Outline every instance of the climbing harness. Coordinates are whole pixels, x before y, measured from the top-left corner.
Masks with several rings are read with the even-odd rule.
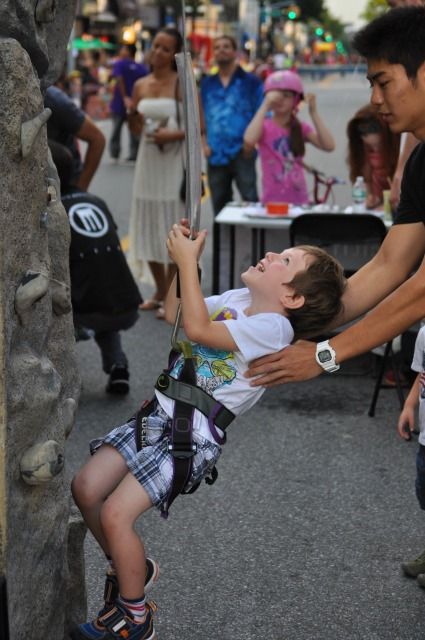
[[[196,385],[196,374],[191,343],[181,340],[178,344],[180,351],[174,350],[170,352],[168,369],[160,374],[155,384],[155,389],[174,400],[174,413],[171,421],[168,449],[173,459],[173,478],[171,487],[167,497],[162,507],[162,514],[166,519],[170,507],[176,497],[181,493],[192,493],[200,486],[199,482],[186,491],[192,472],[193,458],[197,451],[197,445],[193,440],[193,420],[195,408],[207,418],[211,434],[218,445],[223,445],[226,440],[225,430],[235,417],[232,412],[202,389]],[[156,397],[142,406],[136,417],[136,447],[139,452],[146,444],[146,438],[148,418],[156,406]],[[179,356],[183,354],[184,362],[177,380],[169,374]],[[206,484],[213,484],[217,478],[218,473],[215,467],[211,470],[211,477],[205,477]]]

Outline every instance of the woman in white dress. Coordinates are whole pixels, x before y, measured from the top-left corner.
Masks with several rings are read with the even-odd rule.
[[[156,288],[152,298],[141,305],[142,310],[157,310],[157,317],[163,317],[162,303],[175,272],[174,264],[170,262],[166,246],[166,239],[170,228],[182,218],[185,209],[179,195],[183,177],[183,142],[185,135],[182,126],[181,96],[174,56],[182,47],[182,38],[179,32],[172,28],[164,28],[155,35],[150,53],[151,73],[135,82],[132,97],[133,109],[140,114],[143,125],[135,169],[129,228],[129,263],[136,278],[143,279],[142,263],[148,263]]]

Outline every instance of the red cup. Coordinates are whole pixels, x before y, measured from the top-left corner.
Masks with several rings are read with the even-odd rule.
[[[287,215],[289,211],[289,204],[286,202],[267,202],[266,205],[266,211],[268,215]]]

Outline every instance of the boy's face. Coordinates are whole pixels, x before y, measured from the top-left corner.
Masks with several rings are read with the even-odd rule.
[[[399,64],[391,64],[384,60],[368,60],[368,76],[372,88],[371,103],[377,110],[382,119],[394,133],[400,133],[404,131],[412,131],[420,140],[425,140],[425,63],[422,64],[415,79],[408,78],[404,67]]]
[[[285,250],[281,253],[267,252],[265,256],[256,266],[252,266],[246,271],[241,276],[243,282],[249,289],[253,297],[260,295],[263,300],[269,301],[271,306],[277,303],[281,304],[287,295],[292,296],[294,292],[290,284],[297,273],[301,271],[305,271],[308,267],[311,259],[309,255],[303,250],[294,247]]]

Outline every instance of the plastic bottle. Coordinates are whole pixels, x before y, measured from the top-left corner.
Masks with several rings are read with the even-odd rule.
[[[366,187],[363,176],[358,176],[355,181],[353,185],[352,192],[353,208],[353,212],[364,212],[366,209]]]

